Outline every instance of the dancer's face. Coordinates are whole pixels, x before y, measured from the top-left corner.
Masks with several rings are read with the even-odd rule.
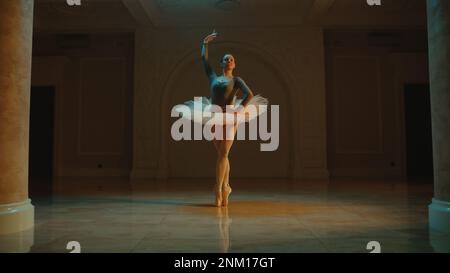
[[[226,70],[232,70],[234,69],[236,65],[235,66],[235,61],[234,57],[230,54],[227,54],[223,56],[221,63],[222,68]]]

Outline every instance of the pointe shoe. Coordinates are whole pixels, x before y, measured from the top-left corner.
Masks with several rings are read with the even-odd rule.
[[[232,188],[228,185],[229,186],[224,186],[224,188],[222,192],[222,206],[228,206],[228,200],[229,196],[232,191]]]

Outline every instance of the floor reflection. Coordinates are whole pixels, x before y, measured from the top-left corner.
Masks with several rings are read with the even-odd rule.
[[[427,208],[432,196],[432,188],[427,185],[411,186],[386,182],[374,182],[361,181],[330,185],[315,183],[294,184],[290,181],[258,181],[259,190],[255,190],[251,181],[236,181],[229,206],[218,208],[213,205],[213,193],[205,190],[210,188],[207,182],[188,183],[184,180],[155,185],[149,182],[138,187],[124,184],[123,189],[119,183],[108,185],[108,181],[57,185],[61,191],[55,192],[51,198],[37,198],[32,201],[35,206],[35,229],[27,236],[12,235],[0,239],[3,252],[69,252],[66,245],[72,241],[80,242],[81,252],[144,252],[148,253],[163,252],[206,252],[221,253],[252,252],[291,253],[354,252],[367,253],[367,243],[375,240],[381,244],[381,252],[435,252],[430,243]]]
[[[228,207],[219,207],[221,208],[216,208],[219,221],[220,240],[221,250],[222,253],[228,253],[231,245],[230,232],[230,228],[232,220],[229,216],[228,211]]]

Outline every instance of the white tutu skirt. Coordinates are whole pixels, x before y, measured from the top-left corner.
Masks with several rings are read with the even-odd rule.
[[[255,95],[251,99],[244,110],[239,111],[239,106],[243,99],[235,99],[234,105],[230,105],[225,108],[212,104],[207,97],[196,97],[192,100],[187,101],[182,104],[175,106],[174,111],[180,113],[182,118],[190,120],[196,123],[205,124],[225,125],[230,124],[237,124],[251,121],[263,113],[267,112],[268,104],[268,99],[265,98],[259,95]]]

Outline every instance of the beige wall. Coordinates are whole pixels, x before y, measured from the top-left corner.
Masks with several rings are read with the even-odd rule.
[[[54,172],[55,176],[128,176],[131,168],[131,119],[133,52],[132,36],[128,34],[91,34],[87,46],[80,46],[79,40],[74,40],[54,35],[36,34],[33,62],[32,86],[55,86],[56,91],[55,108],[55,117]],[[61,41],[65,41],[65,45],[61,47]],[[74,48],[66,48],[77,44]]]
[[[405,176],[405,145],[403,103],[404,85],[408,83],[428,83],[427,76],[426,35],[425,31],[407,31],[373,32],[362,31],[344,32],[333,31],[327,34],[327,76],[328,164],[331,176],[400,177]]]
[[[221,36],[211,47],[211,60],[218,71],[217,60],[226,52],[233,53],[237,60],[236,75],[242,76],[254,91],[268,97],[271,103],[281,105],[280,148],[275,152],[259,152],[259,142],[237,142],[230,153],[234,177],[255,177],[326,178],[330,176],[402,176],[405,168],[402,95],[404,83],[427,82],[426,51],[420,31],[400,36],[400,44],[395,36],[379,36],[370,29],[397,30],[402,34],[407,29],[424,29],[426,21],[425,2],[420,0],[384,3],[383,7],[371,8],[362,1],[309,1],[293,10],[280,2],[272,11],[263,8],[256,13],[243,7],[232,22],[223,14],[214,19],[184,12],[184,2],[164,9],[156,8],[165,2],[147,1],[116,1],[109,8],[100,2],[87,9],[73,9],[63,15],[49,3],[37,8],[36,31],[57,33],[97,31],[92,49],[59,50],[51,38],[41,36],[33,57],[33,84],[57,85],[56,170],[58,175],[130,175],[134,178],[214,177],[215,150],[210,142],[174,142],[170,136],[170,127],[175,119],[170,117],[170,107],[199,95],[208,96],[208,85],[201,66],[199,53],[201,40],[211,29],[210,25],[214,23]],[[135,46],[129,46],[133,37],[114,33],[119,31],[134,32]],[[99,163],[103,164],[103,169],[96,168]]]
[[[383,176],[398,177],[405,174],[402,95],[404,83],[427,83],[426,55],[420,41],[421,31],[409,33],[402,47],[385,44],[368,46],[367,31],[340,32],[334,31],[324,33],[321,28],[299,28],[222,30],[221,36],[226,37],[211,46],[211,62],[219,73],[218,59],[226,52],[234,54],[237,61],[236,75],[241,76],[255,92],[268,97],[271,103],[280,105],[280,146],[276,152],[259,152],[259,141],[237,141],[233,147],[231,157],[234,177],[256,177],[327,178],[329,169],[332,176]],[[199,57],[199,41],[208,29],[196,29],[184,31],[141,28],[136,32],[135,61],[133,65],[131,36],[114,34],[98,36],[89,49],[61,50],[54,46],[54,36],[42,35],[39,39],[33,61],[33,85],[56,85],[55,174],[61,176],[126,176],[130,174],[135,178],[196,177],[214,177],[215,152],[211,142],[174,142],[170,136],[170,128],[175,119],[170,117],[171,107],[197,96],[209,96],[208,86]],[[420,45],[416,48],[408,48],[405,44]],[[372,37],[371,43],[378,43]]]

